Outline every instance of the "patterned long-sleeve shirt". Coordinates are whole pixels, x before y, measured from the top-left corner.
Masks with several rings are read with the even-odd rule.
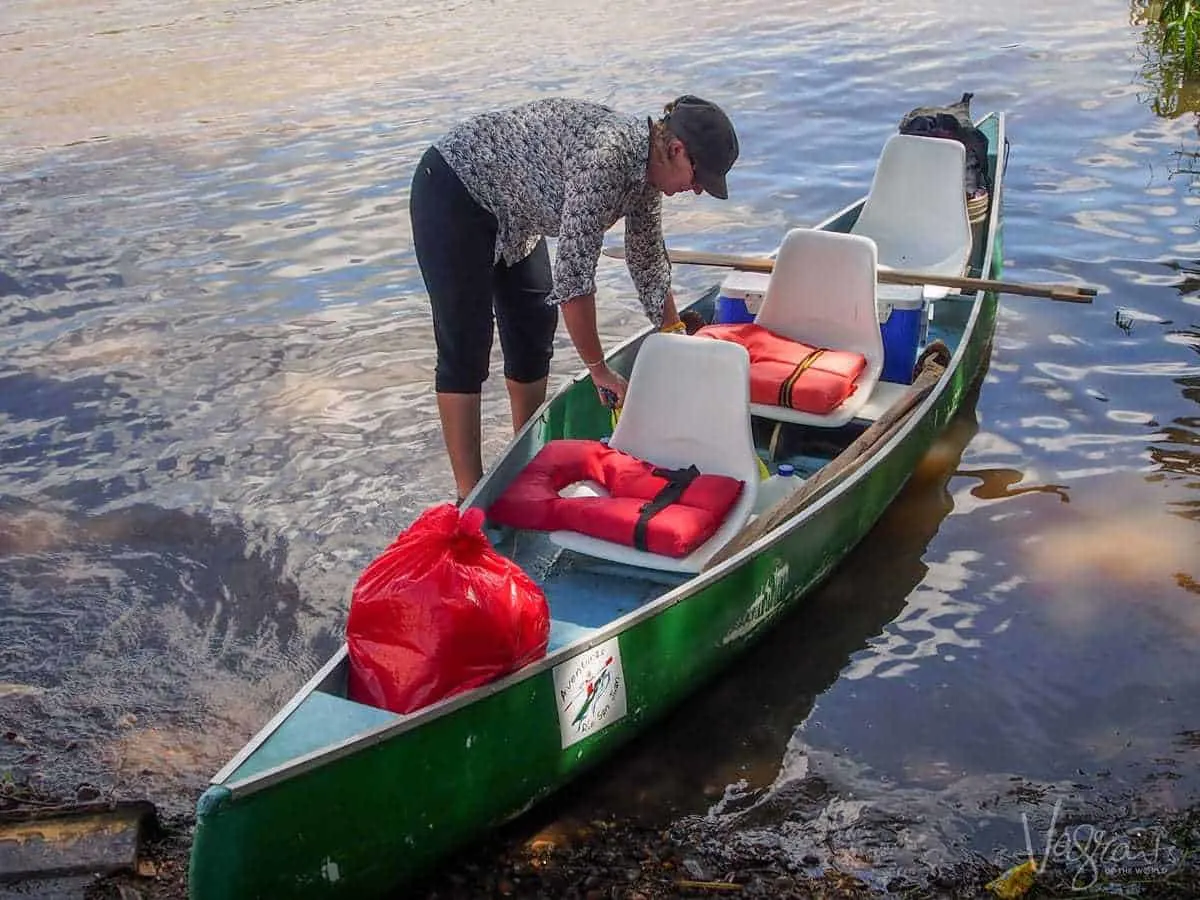
[[[662,236],[660,192],[646,182],[650,135],[650,120],[625,116],[599,103],[552,97],[477,116],[455,127],[434,145],[477,202],[495,216],[498,224],[496,259],[512,264],[526,257],[543,236],[557,236],[553,290],[547,302],[557,303],[595,291],[595,274],[605,232],[624,216],[626,263],[647,316],[656,326],[662,323],[665,299],[670,288],[670,266]]]

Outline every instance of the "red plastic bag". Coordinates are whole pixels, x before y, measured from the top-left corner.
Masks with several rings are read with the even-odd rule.
[[[482,529],[483,512],[473,507],[461,515],[456,505],[445,504],[428,509],[364,570],[353,591],[347,625],[349,664],[348,696],[355,701],[405,714],[443,698],[489,682],[545,655],[549,637],[549,608],[542,590],[513,562],[495,551]]]

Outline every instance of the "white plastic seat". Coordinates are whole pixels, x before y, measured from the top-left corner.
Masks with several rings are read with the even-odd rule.
[[[883,369],[884,349],[876,309],[876,246],[868,237],[816,229],[798,228],[788,231],[779,250],[756,323],[784,337],[825,348],[862,353],[867,365],[859,376],[855,392],[829,414],[821,415],[776,405],[752,404],[751,411],[756,415],[773,420],[832,427],[842,426],[852,420],[870,397]]]
[[[973,244],[964,188],[965,148],[956,140],[895,134],[886,142],[876,168],[870,189],[852,233],[872,238],[876,242],[879,267],[957,277],[965,274]],[[880,291],[881,300],[912,297],[913,287],[884,285]],[[927,284],[922,292],[925,299],[945,297],[949,288]]]
[[[635,359],[624,404],[609,445],[660,467],[675,469],[694,464],[701,473],[731,476],[746,483],[736,503],[712,537],[683,559],[665,556],[571,531],[554,531],[548,536],[555,544],[593,557],[661,571],[699,572],[707,561],[747,523],[756,499],[759,481],[759,463],[752,437],[749,396],[749,357],[745,348],[733,343],[673,334],[653,333],[644,340]],[[587,492],[600,495],[604,488],[589,482]]]

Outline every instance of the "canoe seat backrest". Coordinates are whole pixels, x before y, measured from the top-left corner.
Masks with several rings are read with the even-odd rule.
[[[609,445],[663,467],[674,468],[695,464],[701,472],[743,478],[758,475],[749,412],[749,357],[745,349],[735,344],[694,339],[683,335],[653,334],[646,338],[635,359],[626,399]]]
[[[852,232],[872,238],[877,244],[879,266],[902,270],[958,276],[965,272],[973,245],[963,181],[966,151],[960,142],[948,139],[897,134],[888,139],[880,156],[868,195]],[[945,297],[947,288],[927,285],[925,297]]]
[[[753,405],[754,414],[781,420],[834,427],[847,423],[867,400],[883,369],[884,348],[876,311],[876,246],[871,238],[819,229],[797,228],[788,231],[779,249],[762,305],[755,323],[779,335],[817,347],[860,353],[866,360],[866,368],[858,378],[854,394],[826,416],[780,407]]]
[[[551,538],[556,544],[599,558],[664,571],[695,572],[747,522],[757,496],[760,470],[751,428],[749,389],[749,356],[744,348],[736,344],[675,334],[650,334],[639,348],[630,377],[626,399],[609,446],[665,468],[677,469],[695,465],[701,473],[725,475],[745,482],[739,498],[714,535],[692,553],[680,559],[657,555],[573,532],[553,532]]]

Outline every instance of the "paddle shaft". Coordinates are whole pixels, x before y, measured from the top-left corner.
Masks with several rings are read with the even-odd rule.
[[[913,285],[936,285],[968,291],[982,290],[1047,298],[1052,300],[1090,304],[1097,291],[1093,288],[1051,284],[1033,284],[957,276],[937,275],[883,268],[877,270],[877,280],[882,283]],[[682,250],[668,250],[669,260],[676,263],[722,267],[754,272],[769,273],[773,271],[775,262],[773,258]],[[624,248],[605,248],[605,254],[614,258],[624,258]]]

